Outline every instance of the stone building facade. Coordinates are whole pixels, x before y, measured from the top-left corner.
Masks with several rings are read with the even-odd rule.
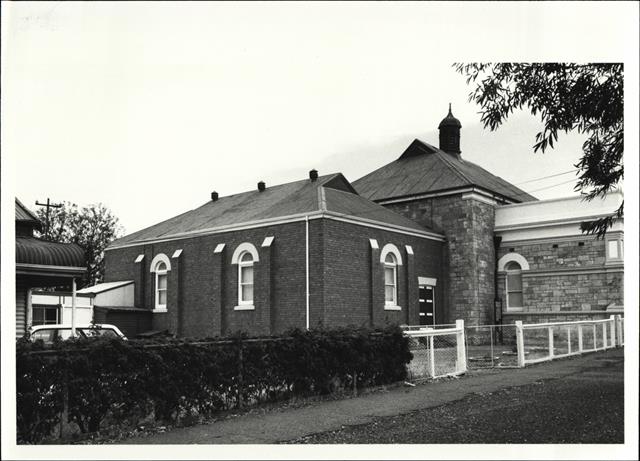
[[[496,215],[496,234],[499,238],[497,297],[502,306],[503,322],[510,323],[519,319],[526,323],[578,320],[608,317],[612,313],[619,313],[624,303],[623,294],[624,259],[623,254],[624,237],[622,223],[617,222],[604,239],[597,239],[593,236],[584,235],[580,230],[579,223],[607,214],[618,207],[623,199],[622,194],[618,192],[607,195],[606,199],[584,202],[578,197],[563,198],[498,208]],[[516,305],[510,302],[510,280],[516,287]]]

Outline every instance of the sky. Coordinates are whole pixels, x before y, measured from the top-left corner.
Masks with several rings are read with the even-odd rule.
[[[110,208],[128,234],[206,203],[215,189],[222,196],[254,189],[260,180],[273,185],[305,178],[312,167],[321,173],[342,172],[351,182],[398,157],[414,138],[438,145],[437,126],[452,103],[454,115],[462,122],[462,156],[542,199],[574,194],[571,171],[579,158],[583,137],[574,133],[562,135],[555,149],[542,154],[531,151],[540,122],[526,113],[515,113],[496,133],[482,129],[478,107],[467,100],[471,89],[451,67],[454,62],[625,62],[625,147],[625,172],[626,287],[637,286],[638,159],[638,4],[634,2],[404,2],[303,3],[167,2],[2,2],[1,81],[2,305],[13,304],[13,196],[35,211],[35,201],[68,201],[83,205],[101,202]],[[636,440],[635,451],[615,446],[535,446],[537,459],[586,456],[611,460],[637,451],[637,421],[627,425],[627,440]],[[522,446],[498,453],[494,447],[471,446],[452,451],[428,451],[436,457],[516,458],[523,456]],[[396,446],[368,452],[348,447],[316,447],[313,455],[340,458],[352,456],[398,457]],[[79,459],[144,456],[128,447],[105,447],[96,452],[77,446],[72,454]],[[56,452],[45,446],[14,449],[11,459],[34,456],[69,458],[71,448]],[[193,446],[152,452],[158,458],[214,456]],[[629,320],[637,319],[637,290],[627,290],[625,303],[630,306]],[[424,459],[425,451],[402,449],[400,457]],[[214,455],[231,458],[238,453],[222,446]],[[13,335],[3,335],[3,350],[11,350]],[[9,309],[3,309],[3,327],[11,328]],[[3,373],[3,392],[15,384]],[[3,448],[16,443],[3,431]],[[16,424],[3,412],[3,428]],[[275,450],[268,452],[277,458],[293,454]],[[627,402],[636,400],[625,387]],[[628,376],[637,376],[637,369],[628,368]]]
[[[126,5],[49,2],[32,4],[11,4],[3,8],[3,157],[8,156],[17,198],[34,211],[35,201],[72,202],[81,206],[102,201],[118,218],[127,234],[204,204],[214,189],[222,196],[254,189],[260,179],[271,185],[302,179],[312,167],[323,173],[342,172],[351,182],[398,157],[414,138],[438,145],[437,126],[452,102],[454,115],[462,121],[462,156],[542,199],[573,195],[573,173],[538,181],[531,180],[575,170],[584,137],[573,133],[563,136],[554,151],[535,155],[531,149],[541,121],[526,113],[517,113],[495,133],[482,128],[478,106],[467,100],[471,89],[451,64],[479,57],[464,55],[474,48],[469,36],[477,27],[477,40],[493,40],[497,32],[478,25],[470,5],[452,4],[441,10],[421,4],[369,4],[365,9],[359,4],[213,4],[131,3]],[[543,26],[550,18],[536,9],[522,21],[526,7],[507,5],[518,20],[505,24],[499,35],[511,37],[505,49],[531,48],[530,29]],[[459,18],[456,24],[441,20],[449,16]],[[625,38],[621,30],[612,40]]]

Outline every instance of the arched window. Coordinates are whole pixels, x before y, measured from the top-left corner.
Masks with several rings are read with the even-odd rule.
[[[393,252],[389,252],[386,256],[384,262],[384,272],[385,294],[385,306],[397,306],[397,259]]]
[[[156,289],[155,304],[155,310],[167,310],[167,283],[168,271],[166,263],[160,260],[156,265],[155,270],[155,285]]]
[[[505,265],[506,277],[506,287],[507,309],[513,309],[515,310],[523,308],[522,272],[522,268],[518,262],[514,261],[510,261]]]
[[[169,258],[164,254],[160,253],[154,257],[150,265],[150,272],[154,274],[154,283],[155,281],[154,290],[155,290],[154,311],[159,312],[167,312],[168,278],[168,272],[171,271],[171,264]]]
[[[238,258],[238,306],[253,306],[254,302],[254,257],[250,251],[243,251]]]

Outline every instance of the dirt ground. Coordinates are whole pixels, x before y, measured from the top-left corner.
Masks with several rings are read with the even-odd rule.
[[[244,413],[233,414],[207,424],[180,428],[168,428],[160,433],[143,433],[101,443],[134,444],[251,444],[418,443],[621,443],[623,435],[623,377],[624,349],[614,349],[530,366],[523,369],[494,369],[473,371],[458,379],[441,379],[414,386],[397,386],[366,393],[357,397],[323,401],[312,401],[293,407],[285,402],[279,407],[267,409],[256,408]]]
[[[376,418],[373,422],[309,436],[287,442],[316,444],[337,443],[400,443],[404,444],[473,443],[624,443],[623,371],[621,362],[605,359],[606,367],[587,369],[582,373],[568,377],[542,380],[533,384],[503,389],[495,392],[471,394],[460,400],[432,408],[424,409],[397,416]]]

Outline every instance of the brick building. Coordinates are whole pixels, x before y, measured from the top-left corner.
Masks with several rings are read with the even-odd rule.
[[[460,146],[461,124],[449,110],[448,115],[440,122],[440,148],[415,139],[399,158],[350,184],[341,174],[318,177],[313,169],[308,179],[269,188],[260,182],[256,191],[219,198],[215,191],[206,205],[115,241],[106,252],[106,282],[134,281],[134,295],[129,305],[150,316],[152,327],[190,336],[213,336],[243,330],[253,334],[277,333],[292,327],[355,325],[380,326],[390,323],[415,325],[452,323],[459,318],[472,325],[603,316],[622,307],[622,222],[618,223],[604,242],[580,233],[579,222],[614,212],[621,196],[615,194],[602,202],[589,205],[574,198],[563,201],[541,201],[462,157]]]
[[[106,252],[106,282],[134,280],[134,306],[151,312],[153,329],[167,329],[181,336],[216,336],[243,330],[255,335],[277,333],[292,327],[307,327],[349,325],[383,326],[387,324],[416,324],[443,317],[447,310],[443,266],[445,236],[359,196],[342,174],[320,176],[312,169],[308,179],[268,188],[262,181],[255,191],[223,197],[214,192],[209,202],[196,209],[115,241]]]
[[[416,139],[398,159],[355,181],[354,186],[361,195],[446,236],[446,267],[449,309],[445,316],[446,323],[461,318],[468,324],[511,323],[515,320],[534,321],[558,319],[597,318],[612,313],[605,308],[615,306],[619,310],[623,303],[622,221],[618,222],[608,235],[606,242],[580,233],[580,222],[614,213],[622,199],[620,194],[613,194],[604,201],[583,202],[580,198],[541,201],[461,156],[460,141],[461,123],[452,115],[450,107],[448,115],[440,122],[440,149]],[[526,256],[531,268],[525,268],[524,257],[519,270],[517,260],[509,260],[519,252]],[[517,286],[518,292],[507,292],[509,277]],[[521,297],[517,307],[509,306],[509,298]],[[508,274],[522,269],[522,277]]]

